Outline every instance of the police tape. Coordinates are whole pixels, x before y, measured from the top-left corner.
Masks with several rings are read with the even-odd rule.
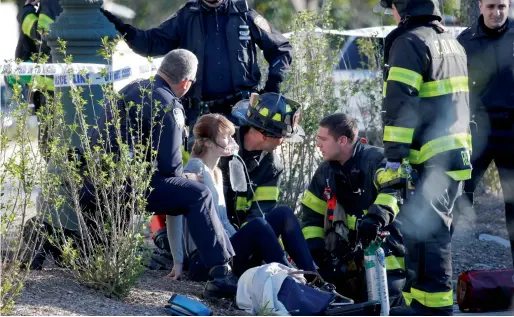
[[[11,75],[30,76],[53,76],[54,82],[54,87],[63,87],[87,85],[97,85],[124,80],[134,77],[135,78],[155,73],[162,62],[162,58],[133,66],[129,65],[120,68],[116,68],[111,65],[82,63],[73,63],[69,64],[63,63],[50,63],[46,64],[22,62],[24,63],[6,63],[0,64],[0,75],[5,76]]]

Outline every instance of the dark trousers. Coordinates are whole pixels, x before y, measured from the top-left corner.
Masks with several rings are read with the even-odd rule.
[[[220,220],[217,215],[210,190],[204,185],[199,182],[180,177],[162,177],[158,172],[153,175],[150,185],[153,189],[147,199],[147,208],[151,213],[177,216],[178,215],[184,215],[189,226],[189,231],[198,250],[201,258],[207,268],[228,263],[230,259],[234,256],[234,250]],[[95,210],[95,203],[94,188],[90,182],[87,182],[81,192],[81,202],[86,209]],[[130,192],[130,187],[127,185],[126,191]]]
[[[220,102],[210,107],[204,105],[198,100],[193,100],[191,99],[187,102],[188,106],[186,112],[187,123],[189,130],[187,141],[187,152],[191,152],[193,144],[195,139],[193,133],[194,126],[199,117],[204,114],[213,113],[218,113],[224,115],[228,119],[235,125],[238,126],[242,123],[235,117],[231,114],[232,108],[241,98],[234,99],[226,100],[226,102]]]
[[[152,212],[157,214],[178,215],[184,215],[189,226],[189,231],[194,242],[198,249],[201,259],[207,268],[227,263],[234,255],[234,251],[229,239],[224,230],[222,224],[217,215],[210,190],[204,185],[198,182],[178,177],[170,177],[168,178],[155,174],[151,182],[151,187],[154,188],[147,200],[148,204],[147,208]]]
[[[449,177],[442,171],[432,168],[425,168],[420,174],[421,183],[417,187],[414,196],[407,201],[400,211],[399,218],[403,224],[402,231],[405,246],[407,250],[405,260],[406,267],[410,272],[404,293],[407,303],[411,302],[411,307],[416,313],[423,314],[453,315],[453,307],[451,241],[450,227],[452,222],[452,210],[456,200],[462,194],[462,182],[455,181]]]
[[[245,272],[249,268],[262,264],[262,262],[268,263],[277,262],[287,266],[291,266],[287,260],[283,249],[278,241],[279,235],[283,242],[285,249],[294,261],[299,269],[310,271],[315,271],[314,263],[302,233],[299,222],[291,209],[287,207],[279,207],[274,209],[266,215],[266,219],[260,218],[256,218],[250,221],[230,238],[236,254],[233,264],[234,273],[239,276]]]
[[[513,261],[514,266],[514,159],[514,132],[510,132],[513,136],[505,138],[499,136],[483,136],[478,134],[474,134],[472,139],[473,143],[472,164],[473,167],[471,180],[466,181],[464,187],[464,194],[457,202],[455,217],[455,225],[460,214],[470,209],[467,207],[473,204],[473,194],[479,182],[492,161],[494,161],[498,171],[504,199],[506,224],[509,236]]]

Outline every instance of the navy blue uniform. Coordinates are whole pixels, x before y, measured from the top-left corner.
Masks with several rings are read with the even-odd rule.
[[[508,145],[514,144],[514,79],[514,56],[513,52],[514,34],[513,20],[507,20],[503,26],[495,30],[490,29],[485,26],[482,15],[471,27],[461,33],[457,39],[466,51],[468,59],[470,105],[472,117],[474,122],[471,129],[473,146],[472,159],[473,170],[471,180],[465,182],[464,190],[467,194],[463,196],[464,201],[459,201],[459,209],[468,203],[464,200],[473,201],[473,192],[493,159],[498,170],[504,198],[506,220],[514,263],[514,162],[512,158],[514,154],[514,147]],[[459,210],[455,215],[459,215]]]
[[[232,246],[216,213],[212,196],[208,188],[199,182],[186,179],[182,177],[182,143],[184,124],[184,110],[179,100],[165,81],[157,74],[153,83],[148,80],[137,81],[128,85],[120,91],[123,97],[122,102],[117,103],[125,107],[129,102],[133,102],[137,105],[142,105],[142,119],[137,107],[131,107],[127,121],[123,117],[120,122],[126,122],[138,132],[140,124],[142,128],[142,134],[146,136],[152,135],[152,148],[157,151],[156,163],[157,170],[152,177],[150,185],[153,189],[147,199],[149,210],[157,214],[178,215],[183,214],[189,223],[191,235],[206,266],[210,267],[226,263],[234,254]],[[147,95],[141,96],[141,89],[152,90],[151,98]],[[159,103],[159,112],[155,115],[155,101]],[[126,135],[126,128],[122,126],[122,135]],[[156,124],[152,127],[152,117]],[[116,144],[116,140],[111,140],[111,144]],[[130,147],[130,139],[127,143]],[[139,118],[141,122],[135,120]]]
[[[264,91],[278,92],[280,84],[289,70],[292,59],[292,47],[287,39],[254,10],[248,8],[245,0],[227,0],[215,9],[202,5],[200,0],[191,0],[159,26],[148,30],[140,30],[124,23],[108,12],[104,11],[107,18],[115,24],[117,30],[125,36],[128,46],[142,56],[161,56],[176,48],[183,48],[191,51],[197,56],[199,63],[196,82],[189,94],[194,109],[199,106],[199,101],[217,101],[221,103],[211,112],[230,113],[230,104],[220,102],[220,96],[229,99],[233,105],[240,96],[227,98],[227,94],[245,93],[256,90],[262,76],[258,67],[256,45],[262,49],[269,66],[268,78]],[[188,120],[196,120],[197,111],[190,116],[188,112]]]

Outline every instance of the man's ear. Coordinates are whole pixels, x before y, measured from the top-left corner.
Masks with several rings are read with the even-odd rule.
[[[258,93],[251,93],[250,98],[250,106],[253,107],[257,104],[259,95]]]
[[[339,144],[342,145],[346,145],[348,142],[348,138],[345,136],[341,136],[339,139]]]
[[[187,89],[190,82],[189,80],[185,80],[180,83],[180,87],[185,90]]]

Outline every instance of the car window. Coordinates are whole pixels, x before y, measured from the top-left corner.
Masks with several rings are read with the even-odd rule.
[[[337,70],[355,70],[359,69],[366,70],[368,69],[369,60],[367,56],[359,51],[359,46],[357,43],[357,37],[347,37],[345,44],[341,52],[339,62],[337,66]],[[380,54],[382,54],[382,39],[373,39],[373,41],[377,41],[379,45],[380,49]]]

